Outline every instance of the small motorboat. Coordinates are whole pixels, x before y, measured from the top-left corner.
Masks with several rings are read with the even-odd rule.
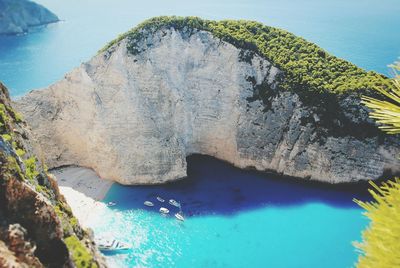
[[[165,200],[158,196],[157,195],[157,200],[160,202],[165,202]]]
[[[112,207],[116,205],[118,203],[114,202],[108,202],[107,205],[108,207]]]
[[[96,242],[98,246],[99,250],[104,251],[124,251],[130,249],[130,246],[120,241],[118,241],[114,239],[97,239]]]
[[[183,213],[176,213],[175,216],[178,220],[183,221],[185,220],[183,215],[181,214]]]
[[[168,214],[169,212],[170,211],[166,208],[162,207],[159,209],[160,213],[164,214]]]
[[[173,199],[170,199],[169,201],[169,205],[170,204],[176,207],[180,208],[180,203]]]
[[[155,205],[150,201],[146,201],[145,200],[144,205],[149,207],[153,207]]]

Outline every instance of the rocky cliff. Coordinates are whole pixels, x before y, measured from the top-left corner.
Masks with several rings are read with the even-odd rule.
[[[63,196],[59,192],[57,184],[52,176],[48,175],[35,151],[31,146],[32,142],[26,124],[16,112],[12,109],[6,88],[0,82],[0,267],[105,267],[105,263],[96,248],[88,231],[81,228],[77,220],[73,215]]]
[[[195,18],[162,17],[149,20],[111,43],[91,60],[67,74],[63,80],[45,89],[31,92],[16,104],[30,124],[45,155],[45,160],[51,167],[74,164],[94,168],[100,175],[125,184],[152,184],[175,180],[186,176],[186,156],[193,154],[205,154],[227,161],[238,167],[277,172],[288,176],[334,183],[376,179],[386,174],[398,172],[400,148],[397,139],[381,134],[374,123],[368,119],[368,110],[360,105],[360,94],[373,94],[374,86],[390,86],[389,79],[371,72],[366,72],[349,63],[334,57],[312,44],[287,32],[252,22],[236,21],[206,21]]]
[[[43,25],[59,21],[58,17],[53,13],[44,7],[28,0],[0,0],[0,34],[17,34],[24,33],[28,31],[30,27]]]

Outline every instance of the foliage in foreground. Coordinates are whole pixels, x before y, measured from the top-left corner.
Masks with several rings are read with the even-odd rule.
[[[65,242],[72,255],[72,258],[75,264],[78,268],[84,268],[88,267],[92,268],[96,268],[98,267],[90,253],[82,243],[76,236],[71,236],[67,238],[66,237]]]
[[[395,78],[393,82],[395,86],[387,90],[378,87],[378,91],[388,98],[387,100],[380,100],[365,96],[362,103],[371,109],[370,117],[374,119],[378,122],[382,124],[380,127],[382,130],[390,134],[396,134],[400,133],[400,76],[397,71],[400,71],[400,61],[392,65],[395,74]]]
[[[0,215],[1,229],[11,223],[19,223],[30,235],[24,239],[36,245],[37,250],[34,254],[45,267],[63,267],[69,263],[68,254],[72,257],[75,268],[97,267],[103,263],[97,255],[90,255],[95,252],[89,234],[82,229],[65,200],[60,194],[55,178],[47,172],[46,168],[33,153],[28,142],[29,138],[25,132],[25,124],[19,114],[11,108],[8,91],[0,81]],[[33,267],[29,260],[25,258],[24,254],[30,247],[28,243],[21,246],[10,245],[10,249],[21,262],[21,267]],[[62,238],[57,236],[58,226],[63,228]],[[3,232],[0,243],[15,243],[4,238]],[[53,246],[48,246],[50,240]],[[65,245],[59,243],[64,240]],[[69,249],[66,253],[65,246]]]
[[[366,210],[365,214],[371,221],[369,226],[362,234],[363,242],[354,244],[362,253],[359,258],[357,266],[360,268],[385,268],[400,267],[400,179],[395,177],[394,181],[389,181],[382,184],[379,188],[375,183],[370,182],[374,189],[370,191],[374,200],[373,202],[363,202],[356,200],[354,201]],[[400,62],[397,62],[393,67],[395,74],[395,81],[394,79],[395,88],[387,91],[383,89],[378,90],[388,99],[384,100],[380,100],[368,97],[363,97],[363,103],[373,111],[369,115],[383,125],[379,128],[390,134],[400,133],[400,76],[395,72],[400,70]]]
[[[379,186],[372,182],[370,182],[374,189],[370,191],[375,201],[373,202],[363,202],[356,200],[359,205],[366,210],[365,214],[371,221],[370,226],[364,231],[362,236],[364,242],[360,243],[355,243],[355,246],[363,252],[359,259],[358,266],[363,268],[396,267],[400,267],[400,179],[397,178],[393,181],[389,181]]]

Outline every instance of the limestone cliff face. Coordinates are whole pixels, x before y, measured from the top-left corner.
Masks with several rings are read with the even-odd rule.
[[[24,33],[28,31],[30,27],[35,26],[43,25],[59,21],[58,17],[53,13],[44,7],[40,5],[30,1],[26,0],[0,0],[0,34],[17,34]]]
[[[12,108],[6,88],[0,82],[0,267],[97,267],[105,267],[105,263],[94,245],[91,235],[87,231],[82,229],[70,209],[64,198],[59,192],[57,184],[53,177],[46,173],[41,162],[32,146],[29,130],[26,124]],[[83,255],[87,258],[78,257]]]
[[[186,176],[186,156],[193,154],[205,154],[227,161],[238,167],[277,172],[285,175],[333,183],[348,182],[379,178],[386,172],[396,173],[399,165],[397,158],[400,151],[397,143],[391,138],[372,131],[363,134],[361,129],[348,130],[349,126],[365,126],[366,130],[377,128],[368,119],[366,109],[360,106],[358,97],[347,93],[339,98],[337,110],[332,110],[332,126],[316,108],[304,104],[299,95],[291,91],[279,90],[279,83],[285,79],[285,73],[271,64],[269,60],[251,52],[239,48],[214,36],[209,32],[195,29],[177,30],[172,27],[160,29],[150,35],[145,32],[135,48],[137,53],[128,52],[130,39],[126,38],[66,75],[65,79],[43,90],[33,91],[19,101],[17,106],[32,127],[48,164],[52,167],[73,164],[94,168],[101,176],[126,184],[154,184],[175,180]],[[273,93],[267,102],[255,97],[262,85]]]

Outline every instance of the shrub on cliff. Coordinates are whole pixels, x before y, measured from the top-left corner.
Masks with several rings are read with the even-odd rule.
[[[344,60],[331,55],[316,45],[281,29],[270,27],[254,21],[236,20],[226,20],[220,21],[204,20],[197,17],[185,17],[163,16],[149,19],[111,42],[100,51],[105,51],[126,37],[128,41],[128,49],[132,55],[140,53],[137,45],[143,38],[159,30],[172,28],[185,31],[190,33],[197,30],[202,30],[210,32],[217,37],[240,48],[247,49],[263,56],[285,73],[285,78],[280,87],[300,92],[308,91],[315,93],[340,93],[350,91],[367,91],[372,89],[392,87],[390,80],[383,76],[374,72],[367,72]],[[251,60],[251,55],[246,60]]]
[[[0,82],[0,228],[0,267],[4,267],[10,260],[14,260],[22,267],[105,267],[104,261],[92,242],[90,234],[81,227],[60,193],[56,181],[46,170],[45,166],[38,160],[30,143],[29,132],[21,118],[12,108],[7,89]],[[15,241],[10,239],[10,230],[17,230],[20,234],[17,247]],[[23,252],[18,245],[22,245]]]
[[[363,202],[355,200],[358,204],[366,210],[365,214],[371,221],[369,226],[363,233],[363,242],[354,244],[363,253],[359,258],[357,266],[361,268],[400,267],[400,179],[396,177],[393,181],[389,181],[379,186],[372,182],[371,183],[374,189],[370,191],[374,199],[374,202]],[[388,91],[384,89],[378,90],[388,99],[384,100],[380,100],[364,96],[363,103],[373,111],[369,115],[381,124],[380,128],[390,134],[400,133],[400,75],[396,75],[394,82],[395,86],[392,90]],[[400,71],[400,62],[397,62],[393,67],[395,71]]]

